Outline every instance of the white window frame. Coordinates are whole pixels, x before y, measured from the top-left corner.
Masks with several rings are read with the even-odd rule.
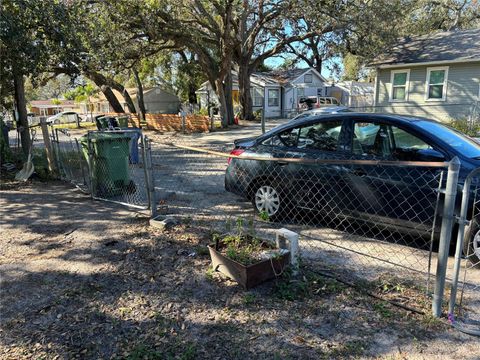
[[[280,98],[281,94],[280,93],[280,89],[268,89],[267,106],[273,108],[280,107]],[[275,98],[278,100],[278,104],[276,105],[270,105],[270,92],[276,91],[278,93],[278,97]],[[274,99],[273,97],[272,99]]]
[[[391,70],[390,87],[389,102],[406,102],[408,101],[409,93],[409,87],[410,69],[403,69],[401,70]],[[407,74],[406,78],[405,89],[405,99],[401,100],[402,99],[393,99],[394,87],[394,75],[399,73],[405,73]]]
[[[251,90],[252,106],[255,107],[261,107],[263,106],[264,98],[264,93],[263,95],[264,90],[263,88],[257,87],[252,87]],[[257,105],[255,101],[256,99],[260,99],[260,104]]]
[[[308,73],[304,75],[304,83],[309,83],[309,84],[313,83],[313,75],[312,73]],[[307,76],[309,76],[311,80],[312,81],[307,81],[306,78],[307,80]]]
[[[445,66],[441,67],[428,67],[426,72],[425,101],[429,102],[442,101],[446,101],[447,90],[448,78],[448,74],[449,68],[448,66]],[[438,98],[429,98],[430,74],[433,71],[438,71],[436,70],[441,70],[445,71],[443,86],[442,98],[436,99]]]

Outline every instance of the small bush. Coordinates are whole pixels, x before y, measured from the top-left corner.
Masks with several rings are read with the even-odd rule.
[[[255,118],[255,120],[260,121],[262,117],[262,109],[259,109],[255,111],[254,110],[253,114]]]
[[[473,137],[477,137],[480,136],[480,120],[478,121],[471,121],[464,119],[460,119],[458,120],[452,120],[449,124],[450,126],[459,131],[465,134]]]
[[[198,111],[198,115],[208,116],[209,115],[208,110],[207,108],[202,108]]]

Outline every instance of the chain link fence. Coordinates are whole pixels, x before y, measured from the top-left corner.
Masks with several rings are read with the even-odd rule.
[[[56,166],[60,179],[72,183],[85,193],[89,193],[90,185],[90,179],[87,159],[78,138],[72,137],[67,129],[59,129],[50,127],[51,140]]]
[[[68,130],[58,129],[50,128],[51,139],[57,170],[61,179],[70,182],[85,192],[90,194],[95,199],[113,202],[139,209],[151,209],[156,200],[153,191],[153,181],[148,179],[151,175],[150,142],[138,129],[132,130],[104,131],[90,131],[82,137],[73,137]]]
[[[459,219],[459,226],[454,271],[449,308],[449,319],[455,327],[469,334],[480,336],[480,169],[476,169],[467,176],[463,189],[462,198],[462,207]]]
[[[153,152],[153,163],[156,191],[166,212],[183,216],[207,225],[216,231],[228,231],[239,218],[245,223],[252,223],[258,235],[273,238],[275,230],[285,227],[300,234],[300,246],[304,263],[310,267],[332,273],[343,280],[357,282],[368,281],[397,302],[412,308],[422,304],[424,311],[431,300],[437,265],[437,253],[442,219],[444,190],[448,163],[428,163],[373,161],[357,161],[339,156],[335,159],[304,153],[285,153],[277,158],[272,154],[258,150],[254,153],[242,150],[229,153],[230,146],[223,144],[205,147],[192,147],[183,143],[167,144],[156,143]]]

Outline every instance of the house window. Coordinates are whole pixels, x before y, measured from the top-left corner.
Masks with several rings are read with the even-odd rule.
[[[427,68],[427,75],[426,96],[426,100],[438,100],[442,101],[446,99],[446,93],[448,73],[448,67],[436,67],[434,68]]]
[[[263,89],[257,88],[252,88],[251,91],[252,105],[255,107],[261,107],[263,102]]]
[[[313,75],[311,74],[305,74],[304,77],[304,82],[307,83],[312,83],[313,81]]]
[[[298,97],[301,98],[305,96],[305,89],[303,88],[298,88]]]
[[[272,107],[276,107],[279,106],[279,89],[269,89],[268,92],[268,106]]]
[[[395,70],[391,72],[391,92],[390,97],[391,101],[406,101],[408,97],[408,90],[409,78],[410,70]]]

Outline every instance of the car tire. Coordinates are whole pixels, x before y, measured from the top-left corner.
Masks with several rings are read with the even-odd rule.
[[[471,220],[470,224],[467,228],[465,232],[465,236],[464,240],[463,249],[464,254],[471,263],[476,267],[480,267],[480,215]]]
[[[284,199],[284,193],[280,186],[272,182],[263,181],[255,184],[252,188],[252,202],[255,209],[260,216],[272,221],[277,221],[282,220],[285,214]]]

